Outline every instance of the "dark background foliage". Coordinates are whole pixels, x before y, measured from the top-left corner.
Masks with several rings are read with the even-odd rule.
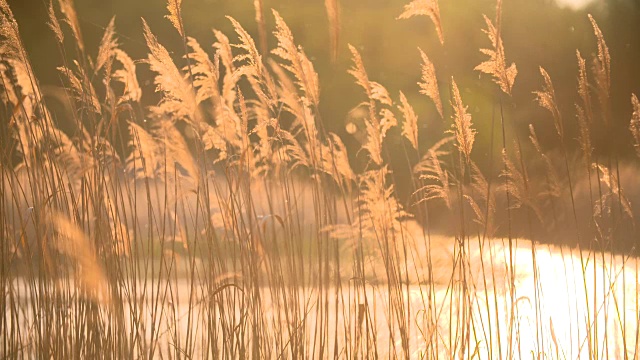
[[[533,92],[543,86],[538,66],[543,66],[553,78],[560,109],[563,113],[568,147],[577,148],[574,104],[577,100],[577,68],[575,52],[577,48],[589,61],[596,53],[596,40],[586,14],[591,13],[599,23],[611,52],[612,64],[612,99],[614,134],[593,131],[596,152],[607,153],[615,150],[622,159],[633,155],[628,126],[631,111],[630,94],[640,92],[640,0],[595,0],[578,7],[562,5],[550,0],[504,0],[502,32],[508,62],[516,62],[518,69],[512,99],[501,98],[496,86],[489,78],[472,69],[485,58],[478,50],[491,45],[482,30],[485,26],[482,14],[495,18],[495,0],[442,1],[440,5],[445,44],[439,43],[432,24],[427,17],[417,17],[407,20],[395,20],[409,0],[353,0],[340,2],[341,29],[337,62],[330,61],[329,26],[323,0],[264,0],[264,10],[268,31],[272,29],[274,21],[269,9],[278,9],[292,30],[296,40],[314,62],[321,81],[321,112],[325,128],[339,134],[351,150],[358,147],[357,141],[344,130],[351,109],[363,100],[364,96],[346,70],[352,65],[347,43],[351,43],[360,50],[371,79],[383,83],[396,101],[400,90],[406,94],[419,115],[421,144],[426,148],[441,138],[450,125],[449,110],[445,110],[445,120],[440,119],[431,102],[418,92],[417,82],[420,76],[420,58],[417,47],[422,48],[436,65],[443,102],[447,104],[451,76],[455,77],[478,132],[474,152],[477,162],[486,169],[490,153],[491,125],[502,103],[509,130],[526,140],[529,124],[535,125],[542,146],[551,151],[559,145],[549,114],[535,104]],[[165,18],[166,2],[159,0],[75,0],[87,50],[94,56],[106,23],[115,15],[119,41],[133,59],[145,59],[147,50],[142,34],[141,18],[145,18],[162,43],[173,53],[174,60],[181,61],[183,50],[180,37]],[[10,4],[21,27],[22,36],[40,81],[43,85],[62,86],[55,68],[63,62],[47,22],[47,0],[11,0]],[[187,34],[197,39],[212,54],[213,28],[222,30],[235,42],[232,26],[225,16],[235,17],[257,40],[258,32],[252,0],[184,0],[182,7]],[[146,91],[143,103],[150,105],[158,101],[152,91],[152,77],[144,64],[137,67],[140,81]],[[405,159],[401,136],[390,136],[387,156],[394,159]],[[409,173],[404,160],[390,161],[400,178]],[[357,169],[356,151],[350,151]],[[269,37],[270,46],[275,45],[275,39]],[[64,114],[56,116],[64,123]]]

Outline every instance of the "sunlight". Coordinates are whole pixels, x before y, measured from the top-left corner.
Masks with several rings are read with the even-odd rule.
[[[640,92],[640,41],[640,10],[626,6],[631,0],[545,0],[525,2],[472,1],[464,6],[440,0],[346,1],[262,0],[208,1],[159,0],[105,0],[99,10],[83,1],[62,0],[24,6],[25,0],[0,0],[0,355],[0,359],[43,358],[251,359],[527,359],[638,358],[640,326],[640,225]]]
[[[557,4],[561,7],[566,7],[570,8],[574,10],[579,10],[583,9],[589,5],[596,1],[597,0],[556,0]]]

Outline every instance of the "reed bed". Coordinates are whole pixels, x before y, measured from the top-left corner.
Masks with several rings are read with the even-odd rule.
[[[72,1],[50,2],[49,21],[65,65],[59,68],[72,109],[65,120],[50,113],[7,1],[0,0],[1,150],[0,215],[0,357],[5,358],[561,358],[636,358],[640,338],[635,209],[631,201],[638,167],[623,162],[615,151],[593,151],[592,134],[597,131],[611,142],[619,122],[611,116],[611,56],[597,21],[589,15],[597,51],[590,67],[577,51],[575,113],[565,114],[558,108],[551,74],[541,67],[540,90],[532,95],[554,125],[556,152],[540,146],[533,122],[528,139],[508,130],[514,120],[504,108],[518,106],[510,99],[519,71],[508,61],[501,37],[502,0],[497,0],[496,13],[485,17],[486,59],[474,69],[494,82],[490,166],[479,168],[473,148],[478,132],[457,81],[431,61],[428,50],[418,50],[423,62],[416,66],[420,92],[450,129],[443,134],[423,133],[419,117],[403,92],[396,97],[369,76],[358,48],[348,45],[353,64],[347,73],[363,91],[352,112],[362,121],[348,123],[346,130],[358,140],[360,149],[348,149],[343,138],[326,130],[320,110],[320,81],[313,64],[280,14],[255,1],[258,42],[231,16],[232,35],[215,30],[215,44],[203,47],[185,31],[180,0],[168,0],[166,16],[183,42],[182,54],[170,53],[142,19],[148,58],[133,61],[120,47],[114,18],[106,27],[98,49],[86,49]],[[437,0],[413,0],[397,18],[427,15],[441,44],[449,47]],[[326,0],[331,45],[326,52],[335,60],[340,46],[339,1]],[[636,151],[640,148],[640,101],[632,94],[629,127]],[[408,162],[413,174],[408,181],[400,181],[391,170],[393,161]],[[539,230],[572,239],[572,247],[549,244]],[[138,76],[140,66],[152,71],[154,88],[146,89]],[[395,137],[407,158],[391,159],[388,141]],[[579,148],[574,148],[566,122],[577,121]],[[267,15],[275,22],[273,49],[268,49]],[[409,185],[412,197],[402,201],[395,190]],[[154,91],[160,100],[150,107],[141,98]],[[62,119],[74,128],[62,130]]]

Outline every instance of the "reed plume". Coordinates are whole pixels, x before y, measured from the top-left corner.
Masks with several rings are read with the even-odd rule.
[[[505,52],[501,36],[501,1],[499,0],[496,9],[496,21],[495,25],[486,15],[483,15],[487,28],[483,30],[491,42],[492,48],[481,49],[479,51],[490,58],[477,66],[473,69],[487,74],[492,75],[494,82],[499,85],[502,91],[508,95],[511,96],[513,86],[518,72],[514,62],[508,68],[505,56]]]
[[[536,100],[540,106],[547,110],[551,113],[556,131],[558,135],[561,139],[564,139],[564,131],[561,114],[558,108],[553,84],[551,78],[543,67],[540,67],[539,69],[544,81],[543,90],[533,92],[536,96]]]
[[[61,27],[54,8],[53,4],[53,0],[49,0],[48,13],[49,21],[47,24],[54,34],[56,39],[59,44],[63,44],[64,38],[64,34]]]
[[[630,123],[629,128],[633,137],[634,141],[634,146],[637,154],[640,158],[640,102],[635,94],[631,95],[632,110],[632,114]]]
[[[593,121],[593,114],[586,66],[586,62],[577,49],[576,51],[576,55],[578,63],[578,92],[581,99],[581,104],[575,104],[579,129],[579,135],[578,139],[584,160],[587,165],[591,164],[591,161],[593,150],[591,142],[591,128]]]
[[[532,210],[538,219],[542,222],[542,214],[540,208],[537,203],[536,197],[532,192],[526,181],[527,174],[520,171],[518,167],[514,165],[506,151],[506,149],[502,149],[502,156],[505,167],[499,176],[505,180],[503,188],[510,196],[513,201],[511,204],[511,209],[517,209],[526,206]],[[518,162],[522,163],[520,159],[521,155],[517,148],[514,152]]]
[[[612,173],[611,173],[607,167],[599,164],[592,164],[593,168],[600,172],[600,179],[611,191],[603,193],[600,199],[597,203],[594,210],[594,215],[601,216],[606,211],[610,211],[611,209],[610,202],[616,201],[617,199],[625,215],[633,221],[634,217],[630,202],[624,194],[623,190],[619,185],[620,183],[618,178]]]
[[[609,50],[604,38],[603,34],[593,16],[590,13],[588,16],[594,30],[594,33],[596,37],[598,50],[597,55],[593,60],[593,71],[595,79],[596,92],[603,114],[603,119],[606,125],[609,123],[610,99],[610,93],[611,79],[610,74],[611,70],[610,65],[610,55]]]
[[[52,227],[56,230],[57,236],[55,240],[54,245],[60,252],[76,261],[77,267],[78,277],[83,288],[82,294],[99,303],[103,303],[107,305],[111,304],[111,295],[109,289],[109,282],[107,277],[99,262],[96,251],[84,231],[72,220],[66,216],[58,212],[52,212],[49,216],[48,220]]]
[[[586,119],[589,124],[591,124],[593,120],[592,110],[591,99],[589,88],[588,76],[586,68],[586,62],[579,51],[576,49],[576,55],[578,63],[578,91],[581,101],[581,106],[586,116]]]
[[[132,149],[126,161],[126,170],[136,178],[154,178],[161,175],[161,170],[164,164],[161,150],[155,138],[142,127],[132,122],[129,122],[129,129],[131,138],[130,145]]]
[[[60,73],[67,81],[69,85],[69,89],[79,103],[84,104],[85,108],[97,114],[101,114],[101,105],[94,87],[91,83],[89,77],[82,66],[76,61],[74,61],[75,68],[73,69],[63,66],[58,68]]]
[[[115,51],[118,47],[118,43],[115,37],[115,15],[110,21],[105,30],[101,41],[99,45],[98,56],[97,54],[95,65],[95,71],[97,72],[104,68],[110,69],[112,60],[115,55]],[[107,71],[107,75],[110,75],[109,71]]]
[[[272,10],[276,21],[276,31],[273,33],[278,41],[278,47],[271,52],[286,62],[281,65],[295,76],[297,84],[306,98],[302,100],[306,100],[317,109],[319,101],[319,85],[318,76],[311,62],[304,53],[302,48],[296,47],[291,31],[277,11]]]
[[[162,100],[159,105],[151,109],[153,113],[159,116],[171,115],[175,119],[184,120],[192,124],[196,121],[197,105],[194,93],[191,84],[186,81],[179,70],[174,63],[170,56],[168,51],[159,43],[144,19],[142,19],[145,40],[150,51],[146,62],[150,67],[152,71],[156,73],[154,80],[157,92],[161,92],[163,96]]]
[[[453,128],[452,133],[454,133],[457,142],[457,146],[461,154],[463,154],[467,162],[470,162],[471,151],[475,140],[476,130],[472,128],[471,116],[467,111],[468,107],[463,104],[458,87],[454,79],[452,77],[452,98],[451,105],[454,111],[454,117],[452,127]]]
[[[414,150],[418,151],[419,147],[418,140],[418,118],[412,106],[410,105],[403,92],[400,92],[400,105],[397,106],[402,113],[405,121],[404,121],[402,129],[402,135],[409,141],[412,146]]]
[[[584,161],[586,164],[590,164],[592,159],[593,151],[593,147],[591,141],[591,127],[588,120],[588,117],[582,107],[576,106],[577,115],[576,115],[578,122],[579,127],[579,131],[578,140]]]
[[[429,17],[433,23],[435,27],[438,38],[441,44],[444,44],[444,39],[442,30],[438,0],[413,0],[410,3],[405,5],[403,11],[397,19],[406,19],[410,18],[414,16],[425,15]]]
[[[84,43],[80,26],[75,9],[73,4],[73,0],[59,0],[59,4],[61,12],[64,16],[64,20],[70,28],[76,44],[81,54],[84,54]]]
[[[561,195],[561,185],[556,170],[553,165],[549,157],[542,149],[539,143],[539,141],[533,125],[531,123],[529,126],[529,138],[534,148],[538,153],[542,159],[545,167],[546,181],[546,190],[539,195],[555,198],[559,198]]]
[[[422,66],[421,70],[422,74],[421,80],[423,80],[417,84],[420,86],[420,93],[421,93],[429,97],[433,102],[441,118],[443,117],[443,108],[441,100],[436,76],[435,67],[426,54],[419,48],[422,60]]]
[[[182,20],[181,11],[181,6],[182,0],[167,0],[167,9],[169,12],[169,14],[165,16],[171,23],[181,36],[184,38],[185,36]]]
[[[363,147],[369,154],[373,162],[378,165],[382,165],[383,161],[382,156],[382,144],[388,130],[397,125],[397,121],[394,115],[389,109],[393,104],[388,92],[385,87],[375,81],[370,81],[360,54],[355,47],[349,45],[352,54],[353,66],[348,72],[355,77],[356,83],[364,89],[368,99],[368,103],[364,103],[368,108],[369,112],[369,116],[365,121],[365,128],[367,136],[367,140]],[[378,108],[377,104],[380,104],[381,108],[378,115]]]
[[[441,149],[444,146],[455,139],[453,136],[444,138],[434,144],[420,161],[414,168],[414,172],[419,178],[429,182],[415,191],[414,196],[418,196],[416,203],[438,199],[442,200],[446,204],[447,208],[451,209],[450,192],[450,185],[451,181],[449,172],[445,168],[440,158],[449,154],[449,152]]]
[[[489,183],[475,162],[471,162],[470,166],[471,172],[471,184],[475,198],[465,194],[464,197],[467,200],[473,211],[475,216],[474,221],[484,231],[484,235],[488,238],[492,238],[497,230],[495,223],[496,201],[494,193],[487,190],[489,187]],[[480,205],[484,205],[484,210],[482,209]]]

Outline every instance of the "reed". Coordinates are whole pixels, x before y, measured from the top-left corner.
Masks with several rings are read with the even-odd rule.
[[[422,64],[416,64],[417,86],[448,128],[442,135],[424,130],[407,90],[395,99],[384,85],[371,78],[358,48],[349,44],[352,66],[346,72],[363,91],[352,111],[364,120],[348,124],[359,145],[354,149],[329,127],[321,112],[321,79],[281,13],[272,10],[274,49],[270,49],[263,1],[254,0],[259,44],[239,22],[229,16],[233,35],[214,30],[215,44],[205,47],[189,34],[182,17],[182,0],[168,0],[166,16],[181,39],[183,54],[171,53],[143,18],[142,31],[149,55],[134,61],[120,46],[115,18],[108,23],[98,49],[88,49],[71,0],[48,4],[49,23],[64,63],[59,69],[72,109],[73,133],[64,129],[50,113],[7,0],[0,0],[0,110],[3,120],[0,137],[0,303],[0,352],[3,358],[477,358],[634,358],[638,348],[638,259],[623,243],[637,234],[632,196],[637,166],[621,164],[618,154],[594,155],[593,132],[602,129],[612,134],[610,56],[603,33],[590,15],[597,46],[592,76],[578,51],[576,114],[566,114],[559,108],[550,74],[540,66],[542,89],[533,95],[553,120],[559,154],[542,146],[532,120],[526,143],[506,128],[513,122],[530,119],[506,118],[504,108],[519,106],[511,98],[518,72],[514,63],[508,65],[502,40],[502,2],[498,0],[495,21],[484,15],[489,47],[479,51],[489,57],[474,69],[489,76],[495,85],[489,169],[477,165],[476,137],[488,128],[470,115],[461,85],[419,48]],[[398,19],[427,15],[442,46],[447,32],[436,0],[415,0],[406,5]],[[331,42],[327,52],[338,65],[341,32],[339,1],[325,0]],[[631,93],[630,139],[640,155],[640,102]],[[395,174],[392,146],[401,145],[412,175],[407,182]],[[570,134],[565,120],[577,116],[579,146],[575,154],[566,143]],[[575,248],[544,243],[541,233],[575,237]],[[151,107],[141,100],[146,92],[155,92],[161,100]],[[501,153],[494,154],[494,131],[502,135]],[[410,185],[410,199],[402,201],[396,189]],[[153,79],[139,79],[139,67],[150,69]]]

